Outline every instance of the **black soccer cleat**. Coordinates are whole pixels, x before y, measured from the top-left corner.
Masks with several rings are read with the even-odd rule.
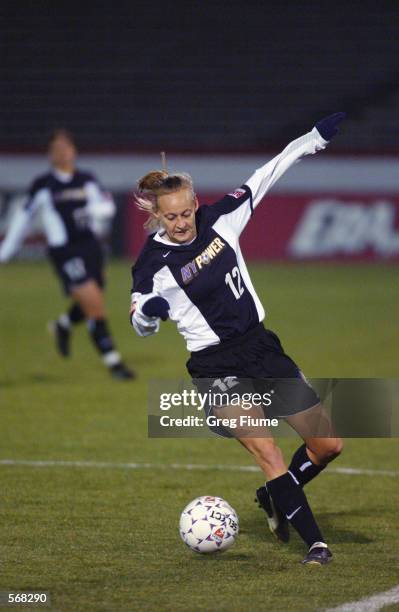
[[[119,362],[110,368],[110,372],[112,377],[116,379],[123,380],[132,380],[136,378],[135,372],[127,367],[123,362]]]
[[[321,542],[317,542],[311,546],[307,554],[303,560],[302,564],[319,566],[324,565],[332,561],[332,554],[325,543]]]
[[[69,328],[63,326],[57,321],[49,322],[48,329],[54,336],[57,350],[62,357],[66,358],[70,356],[70,337],[71,333]]]
[[[269,528],[271,532],[276,538],[282,542],[286,543],[290,540],[289,525],[288,521],[285,516],[275,505],[265,486],[263,486],[257,489],[255,502],[257,502],[259,507],[265,511]]]

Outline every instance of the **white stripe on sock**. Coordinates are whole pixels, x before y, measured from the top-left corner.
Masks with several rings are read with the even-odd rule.
[[[298,485],[300,484],[296,477],[294,475],[289,469],[288,472],[291,476],[296,484]]]
[[[59,317],[57,322],[63,327],[67,329],[69,329],[71,324],[70,319],[68,315],[64,313]]]
[[[112,367],[116,365],[121,362],[121,358],[120,354],[116,351],[109,351],[103,355],[103,361],[107,367]]]

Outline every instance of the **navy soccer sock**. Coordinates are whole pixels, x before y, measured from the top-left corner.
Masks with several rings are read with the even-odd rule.
[[[57,322],[63,329],[69,330],[71,326],[79,323],[85,319],[85,315],[84,315],[83,311],[78,303],[74,302],[71,306],[67,313],[63,314],[58,318]]]
[[[291,524],[309,547],[318,542],[324,542],[323,537],[314,517],[305,495],[300,484],[290,472],[288,472],[266,483],[267,489],[278,507],[285,515]]]
[[[109,330],[106,319],[92,319],[88,321],[88,327],[92,340],[98,351],[102,356],[104,362],[107,367],[111,368],[121,363],[121,356],[115,349],[114,343]]]
[[[318,475],[327,465],[317,465],[312,462],[307,453],[306,448],[306,444],[303,444],[294,454],[288,469],[291,472],[302,487]]]
[[[85,316],[83,311],[79,304],[75,302],[71,306],[68,312],[68,317],[71,324],[77,324],[81,322],[85,319]]]

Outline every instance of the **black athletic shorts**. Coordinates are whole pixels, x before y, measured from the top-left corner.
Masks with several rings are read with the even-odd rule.
[[[186,365],[191,376],[200,393],[209,393],[209,397],[215,397],[216,392],[219,401],[213,405],[211,400],[205,408],[207,417],[212,414],[213,406],[229,405],[228,398],[237,397],[237,393],[250,401],[251,396],[258,400],[266,395],[272,402],[266,406],[263,401],[259,402],[266,418],[285,418],[311,408],[320,402],[320,398],[306,380],[296,363],[285,353],[278,337],[273,331],[265,329],[261,323],[246,334],[214,346],[192,353]],[[234,437],[224,427],[210,427],[214,432],[226,437]]]
[[[71,243],[61,247],[50,247],[48,250],[48,255],[57,275],[62,282],[65,293],[68,294],[75,288],[89,280],[95,280],[101,288],[104,286],[103,268],[104,262],[102,248],[99,242],[93,238],[77,243]]]

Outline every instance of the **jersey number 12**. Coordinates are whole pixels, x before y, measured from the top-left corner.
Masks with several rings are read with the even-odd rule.
[[[229,286],[237,300],[240,298],[244,291],[244,287],[242,287],[241,282],[241,275],[238,267],[236,265],[231,272],[226,273],[225,279],[225,283]],[[236,278],[236,284],[233,280],[233,278]]]

